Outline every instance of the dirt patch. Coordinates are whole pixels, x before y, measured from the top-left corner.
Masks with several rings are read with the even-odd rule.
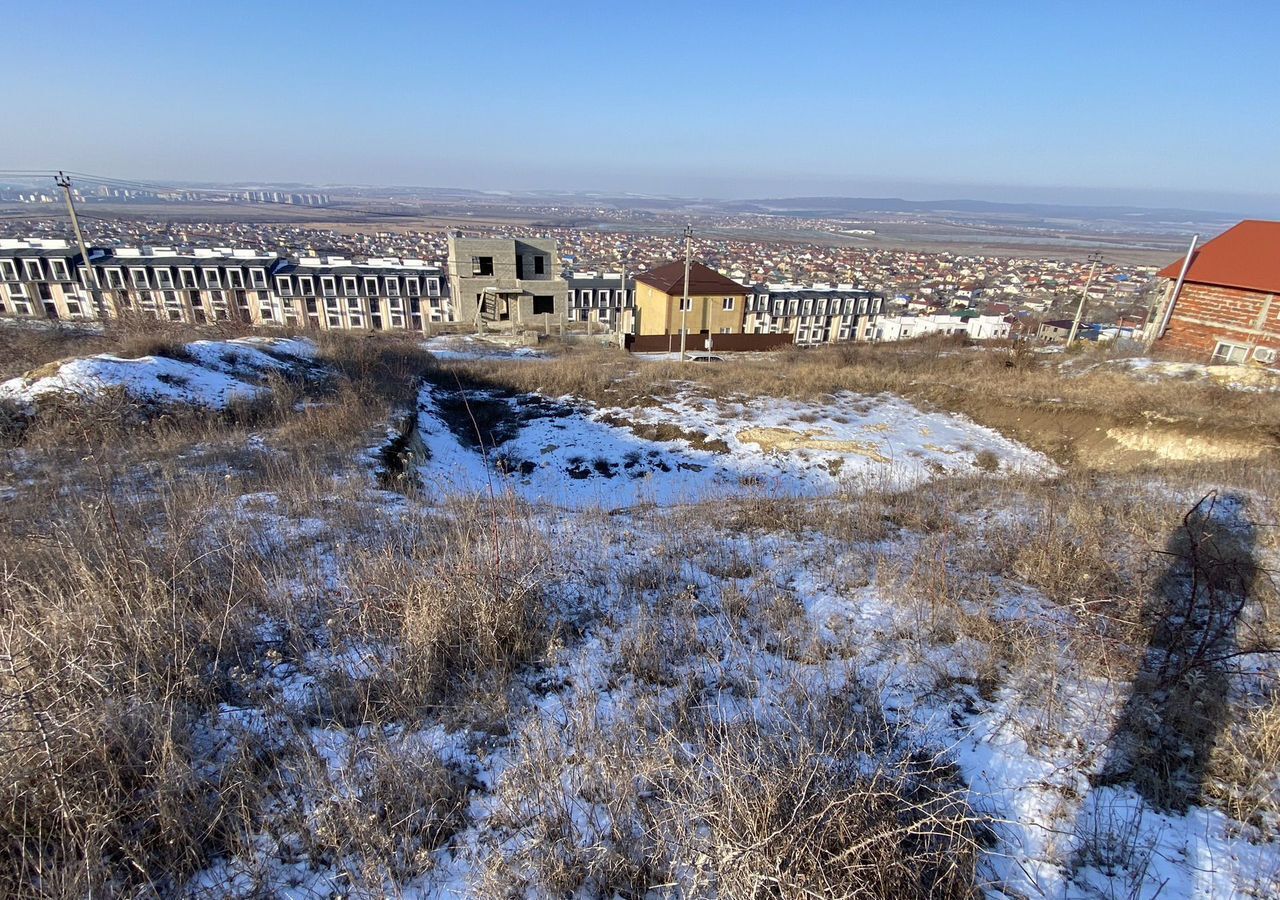
[[[497,449],[518,435],[526,424],[536,419],[565,418],[577,412],[569,405],[538,396],[511,391],[478,389],[438,385],[435,400],[440,417],[464,446],[479,451]]]
[[[1061,464],[1106,471],[1131,471],[1162,462],[1191,461],[1215,461],[1257,458],[1275,450],[1278,444],[1276,436],[1248,428],[1235,431],[1199,426],[1192,422],[1157,422],[1150,419],[1124,419],[1066,406],[1015,407],[992,405],[963,411],[979,424],[991,428],[1046,454]]]
[[[1124,427],[1115,427],[1107,429],[1106,436],[1123,449],[1152,455],[1160,459],[1172,461],[1221,461],[1259,458],[1268,448],[1258,441],[1219,435],[1193,434],[1155,427],[1138,428]]]
[[[639,437],[656,442],[686,441],[696,449],[728,455],[730,451],[728,444],[721,439],[711,437],[703,432],[683,429],[671,423],[650,423],[638,422],[629,418],[613,414],[606,414],[599,417],[598,421],[609,426],[629,429]]]
[[[740,431],[737,438],[743,442],[756,444],[766,451],[777,451],[814,450],[830,452],[858,454],[882,463],[887,463],[891,460],[884,455],[876,444],[865,441],[833,439],[828,432],[819,430],[795,430],[778,427],[761,427]]]

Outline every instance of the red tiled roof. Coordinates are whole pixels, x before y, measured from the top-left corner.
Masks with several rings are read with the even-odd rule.
[[[688,288],[689,296],[728,295],[743,295],[749,292],[746,287],[720,274],[701,263],[691,261]],[[682,296],[684,288],[684,265],[683,260],[666,264],[635,276],[636,280],[671,296]]]
[[[1280,292],[1280,221],[1245,220],[1196,249],[1186,276],[1188,282],[1230,287],[1266,292]],[[1167,266],[1157,274],[1163,277],[1176,279],[1182,266],[1185,255]]]

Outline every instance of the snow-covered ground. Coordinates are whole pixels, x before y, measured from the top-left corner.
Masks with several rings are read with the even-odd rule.
[[[315,344],[305,339],[251,337],[220,341],[194,341],[183,346],[181,357],[151,356],[124,358],[106,354],[68,360],[43,367],[29,374],[0,383],[0,398],[29,404],[49,395],[93,396],[109,389],[119,389],[133,399],[144,402],[182,404],[221,410],[236,400],[253,399],[266,390],[260,382],[270,372],[284,373],[315,357]]]
[[[477,391],[471,402],[498,406],[516,427],[495,436],[457,407],[464,398],[450,396],[454,407],[447,416],[440,406],[446,391],[428,384],[419,397],[418,428],[428,458],[418,468],[423,482],[434,490],[513,489],[529,500],[568,506],[597,505],[612,508],[646,502],[668,505],[739,494],[818,495],[861,483],[908,486],[945,473],[1001,472],[1050,473],[1056,468],[1046,457],[956,414],[925,413],[901,398],[840,393],[819,404],[781,399],[718,401],[686,390],[673,400],[635,408],[598,408],[567,398],[493,397]]]
[[[200,896],[311,896],[351,886],[360,860],[340,857],[317,862],[289,814],[301,801],[315,819],[331,804],[367,789],[376,760],[415,760],[445,767],[471,786],[455,831],[443,846],[379,863],[410,870],[392,883],[364,885],[363,890],[412,898],[474,897],[483,878],[497,878],[511,896],[540,897],[537,859],[552,851],[591,872],[590,860],[631,851],[624,835],[644,823],[618,820],[631,803],[651,802],[643,790],[629,801],[606,792],[635,780],[662,743],[652,729],[677,716],[691,689],[703,714],[735,721],[809,712],[863,691],[882,711],[894,736],[881,750],[954,763],[967,786],[967,802],[990,822],[995,839],[981,857],[979,884],[993,898],[1156,897],[1273,897],[1280,888],[1280,846],[1216,809],[1194,805],[1184,814],[1154,811],[1129,788],[1091,786],[1127,687],[1080,672],[1067,647],[1078,614],[1015,582],[951,570],[961,615],[982,616],[1022,634],[1041,655],[988,694],[977,687],[993,647],[975,636],[949,634],[948,618],[910,589],[912,570],[935,556],[924,535],[904,530],[866,543],[702,520],[694,540],[675,510],[622,511],[603,532],[599,520],[573,510],[543,509],[533,515],[556,554],[549,583],[551,615],[575,634],[541,664],[517,675],[500,727],[424,721],[381,729],[314,721],[309,711],[326,708],[333,685],[366,682],[397,671],[391,647],[343,637],[332,629],[335,614],[318,613],[305,641],[292,621],[292,640],[314,646],[299,659],[268,652],[245,682],[255,706],[224,706],[209,724],[210,739],[233,750],[251,739],[285,753],[292,776],[263,805],[267,811],[250,855],[221,858],[188,886]],[[271,495],[244,497],[237,513],[265,544],[306,548],[278,589],[301,598],[321,593],[342,597],[341,528],[311,514],[288,513]],[[370,491],[359,517],[369,531],[410,527],[424,514],[417,501]],[[614,896],[584,873],[584,883],[565,897]],[[264,642],[282,647],[285,624],[263,622]],[[629,773],[618,783],[600,780],[612,764]],[[685,896],[668,885],[636,896]]]
[[[992,833],[978,866],[979,887],[993,898],[1280,896],[1280,845],[1269,831],[1205,804],[1180,813],[1150,809],[1130,786],[1094,786],[1130,685],[1105,679],[1080,662],[1090,610],[1056,602],[985,561],[1023,510],[989,505],[981,490],[1003,476],[1046,477],[1059,471],[1046,457],[958,415],[926,412],[899,397],[838,393],[818,401],[708,397],[691,387],[639,406],[600,408],[573,398],[457,390],[429,383],[420,390],[415,419],[422,455],[413,465],[425,490],[404,495],[375,488],[370,454],[353,470],[319,475],[295,498],[261,489],[220,500],[209,534],[235,533],[253,553],[264,596],[245,663],[228,673],[235,692],[203,716],[195,741],[209,770],[251,757],[262,770],[253,831],[180,887],[193,896],[622,897],[595,873],[663,830],[661,792],[641,773],[679,768],[711,778],[713,745],[700,731],[727,723],[768,724],[859,704],[884,723],[873,747],[889,767],[922,758],[956,774],[965,800]],[[369,627],[406,599],[396,577],[370,585],[355,562],[397,558],[413,533],[437,537],[476,495],[498,497],[497,512],[467,523],[455,545],[480,540],[501,516],[523,517],[515,538],[549,548],[535,567],[549,636],[544,652],[469,711],[431,702],[376,705],[387,685],[405,678],[397,629]],[[187,344],[184,359],[93,357],[0,385],[0,395],[29,402],[51,391],[91,392],[113,384],[142,399],[218,406],[256,393],[265,374],[308,364],[316,350],[309,342],[254,339]],[[964,556],[923,526],[898,524],[866,489],[957,495],[937,507],[969,545]],[[437,769],[459,798],[437,843],[420,824],[435,809],[404,784],[410,807],[388,812],[383,778]],[[710,828],[692,822],[678,861],[635,897],[703,896],[693,875],[716,860],[701,844]],[[802,498],[800,521],[782,524],[774,507],[740,521],[731,505],[683,506],[733,495],[741,499]],[[443,337],[427,347],[445,359],[521,359],[532,354]],[[476,572],[427,560],[407,577],[428,585]],[[860,509],[867,503],[866,534],[825,527],[827,521]],[[554,890],[538,878],[546,856],[564,860]],[[361,827],[371,828],[385,844],[348,843]],[[253,453],[278,452],[254,434]],[[1011,634],[1024,658],[1004,650]],[[876,770],[869,750],[856,764]]]
[[[422,342],[422,348],[440,360],[459,361],[518,359],[524,360],[546,358],[546,354],[536,348],[512,344],[509,340],[489,339],[473,335],[441,335]]]

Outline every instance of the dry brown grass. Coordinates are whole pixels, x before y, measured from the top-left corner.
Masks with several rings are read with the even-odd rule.
[[[112,341],[99,333],[66,327],[42,328],[7,325],[0,328],[0,380],[18,376],[32,369],[65,358],[103,352],[112,346]]]
[[[324,385],[274,384],[269,406],[224,417],[156,418],[139,428],[118,407],[29,433],[22,452],[9,455],[0,610],[0,891],[9,895],[172,894],[217,854],[253,856],[251,837],[271,819],[259,797],[272,795],[276,832],[296,837],[301,858],[341,873],[340,888],[374,896],[428,871],[467,818],[473,783],[442,755],[395,738],[427,723],[473,729],[512,758],[496,789],[495,843],[484,847],[482,895],[675,892],[740,897],[971,897],[985,829],[944,756],[914,747],[857,684],[834,698],[809,694],[801,683],[758,704],[760,717],[722,717],[722,710],[766,699],[757,675],[734,668],[749,652],[799,666],[838,662],[843,647],[822,641],[798,597],[768,565],[803,565],[839,598],[874,584],[905,611],[896,640],[921,659],[942,643],[956,648],[957,670],[932,673],[938,694],[1017,692],[1040,740],[1052,740],[1063,685],[1080,672],[1126,681],[1151,630],[1142,612],[1188,494],[1227,484],[1249,493],[1257,521],[1276,521],[1275,468],[1238,463],[1168,468],[1156,477],[942,478],[923,490],[862,482],[832,498],[753,498],[619,518],[587,510],[572,525],[628,549],[621,527],[653,539],[616,574],[561,564],[546,517],[506,495],[377,515],[350,457],[413,399],[417,379],[436,365],[410,343],[337,336],[321,345],[332,378]],[[882,384],[947,404],[986,373],[1013,392],[1012,405],[1040,403],[1052,377],[1036,361],[1014,358],[1007,378],[993,355],[930,345],[893,353],[855,347],[698,367],[639,364],[601,350],[549,362],[458,365],[463,379],[634,406],[674,390],[669,378],[696,378],[711,393],[765,385],[803,397]],[[336,773],[328,760],[247,738],[214,766],[200,727],[222,703],[253,705],[242,675],[264,651],[253,629],[265,609],[287,635],[270,651],[297,662],[325,635],[334,647],[385,646],[385,665],[317,677],[315,706],[287,724],[344,734],[351,764]],[[1279,728],[1273,693],[1234,706],[1212,761],[1210,795],[1231,814],[1255,825],[1273,816]],[[246,492],[267,492],[283,516],[324,519],[332,533],[317,538],[342,561],[335,580],[307,571],[301,545],[279,550],[251,529],[227,529],[226,511]],[[532,692],[555,689],[564,655],[586,627],[614,629],[606,698],[587,689],[553,715],[528,715]],[[1011,621],[994,608],[1009,587],[1031,586],[1055,615]],[[1280,603],[1259,594],[1254,644],[1263,651],[1275,645]],[[578,591],[617,590],[615,610],[573,606]],[[752,553],[778,534],[793,539],[795,559]],[[306,584],[283,608],[269,588],[288,579]],[[916,374],[897,371],[909,353],[935,353]],[[1274,551],[1280,539],[1262,529],[1257,545]],[[686,564],[710,581],[686,585]],[[922,374],[958,382],[911,384]]]
[[[397,667],[390,684],[378,686],[381,700],[408,711],[453,706],[468,714],[477,696],[500,699],[512,674],[540,656],[554,632],[554,619],[545,586],[552,574],[550,542],[538,524],[512,497],[502,496],[491,500],[458,501],[447,514],[401,529],[375,548],[350,552],[344,581],[360,587],[352,618],[340,627],[362,640],[378,635],[398,648]]]
[[[63,506],[46,526],[47,513],[5,521],[6,566],[0,586],[0,791],[1,890],[8,896],[76,896],[149,890],[165,894],[240,831],[238,814],[255,785],[247,757],[210,766],[199,743],[200,718],[230,691],[227,674],[247,645],[248,612],[262,603],[262,584],[250,550],[236,536],[219,530],[194,497],[171,494],[148,503],[121,503],[109,496]]]
[[[442,362],[442,372],[456,371],[471,384],[558,395],[569,394],[606,406],[644,406],[671,395],[686,383],[711,396],[740,398],[779,396],[817,401],[841,390],[864,394],[893,393],[932,408],[959,412],[1020,439],[1064,462],[1090,465],[1095,431],[1113,426],[1142,427],[1152,424],[1193,434],[1229,434],[1273,448],[1280,445],[1280,406],[1268,396],[1230,389],[1210,379],[1146,381],[1108,365],[1064,367],[1063,358],[1026,353],[1024,345],[968,347],[952,339],[933,338],[896,344],[845,344],[759,355],[730,356],[723,364],[701,365],[642,361],[615,349],[570,350],[551,360],[510,362],[498,367],[478,362]],[[1105,349],[1085,355],[1084,362],[1104,362],[1111,357]]]
[[[428,748],[398,745],[379,736],[370,741],[352,742],[360,756],[346,760],[342,778],[332,775],[325,760],[309,759],[307,782],[317,789],[319,800],[303,824],[307,854],[320,865],[338,863],[347,886],[363,895],[374,896],[396,891],[396,886],[430,872],[435,866],[434,852],[447,843],[461,824],[467,788],[464,776]]]
[[[643,895],[648,891],[667,891],[682,896],[882,898],[975,896],[974,870],[985,827],[969,808],[955,770],[928,753],[903,746],[869,697],[853,688],[826,702],[796,694],[768,721],[719,722],[691,707],[682,726],[664,724],[667,714],[645,698],[631,717],[611,717],[596,697],[582,697],[556,722],[535,721],[517,736],[515,758],[498,785],[500,833],[513,835],[491,849],[480,894],[506,898],[514,890],[543,895]]]

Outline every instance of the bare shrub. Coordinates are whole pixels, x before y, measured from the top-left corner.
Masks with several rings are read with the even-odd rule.
[[[976,897],[975,872],[983,825],[968,807],[965,788],[953,767],[926,752],[892,751],[880,742],[887,736],[858,711],[833,711],[834,720],[765,725],[752,721],[721,725],[712,732],[705,763],[683,769],[668,822],[678,831],[675,868],[689,873],[694,895],[711,888],[721,897]]]
[[[554,626],[547,587],[551,555],[547,536],[512,496],[457,501],[433,534],[418,530],[395,536],[375,551],[354,553],[348,567],[348,584],[359,586],[360,630],[399,638],[401,671],[398,676],[406,703],[427,703],[479,691],[501,690],[510,674],[542,652]]]
[[[159,357],[188,362],[192,357],[186,346],[187,342],[177,335],[161,333],[138,333],[131,336],[115,350],[115,355],[124,358],[134,359],[145,357]]]
[[[933,754],[902,743],[868,696],[854,689],[827,702],[795,697],[769,719],[718,720],[705,718],[677,736],[651,701],[639,701],[631,716],[607,716],[598,697],[584,696],[569,706],[560,722],[537,721],[517,737],[514,759],[498,786],[499,809],[494,818],[502,844],[491,848],[481,891],[486,896],[509,896],[511,891],[555,895],[583,892],[595,896],[674,889],[680,896],[765,897],[975,897],[975,866],[986,828],[970,809],[955,768]]]
[[[670,874],[651,833],[655,825],[649,779],[670,764],[661,744],[650,740],[642,728],[622,724],[600,713],[599,697],[589,695],[573,701],[557,719],[534,719],[516,735],[514,756],[497,786],[493,824],[505,841],[485,848],[484,867],[475,888],[481,897],[504,898],[523,893],[564,897],[579,892],[587,896],[642,895],[650,888],[669,882]],[[645,719],[648,701],[640,699],[637,719]]]
[[[444,845],[461,825],[467,782],[464,775],[445,762],[437,751],[414,742],[375,741],[352,741],[352,754],[335,773],[324,759],[312,760],[307,784],[321,796],[303,825],[307,852],[318,865],[338,867],[356,887],[373,895],[394,891],[396,885],[427,873],[435,867],[434,852]]]
[[[977,468],[984,472],[993,473],[999,470],[1000,462],[999,457],[992,451],[987,448],[978,452],[975,457],[974,464]]]

